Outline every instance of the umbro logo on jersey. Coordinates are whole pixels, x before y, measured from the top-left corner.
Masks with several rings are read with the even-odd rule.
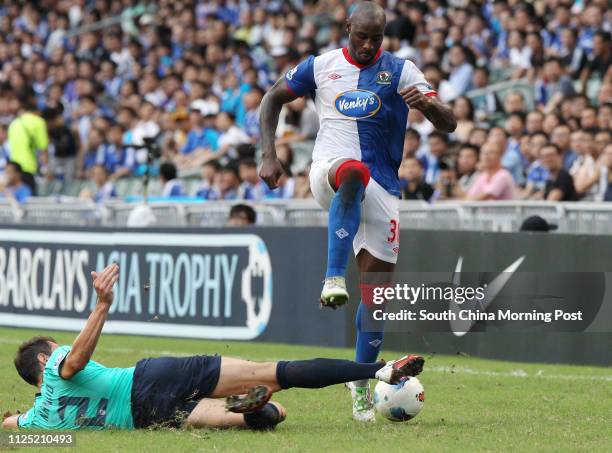
[[[335,232],[337,236],[341,239],[343,239],[348,236],[349,236],[349,234],[343,227]]]
[[[342,76],[336,73],[332,73],[327,77],[331,80],[336,80],[341,78]]]

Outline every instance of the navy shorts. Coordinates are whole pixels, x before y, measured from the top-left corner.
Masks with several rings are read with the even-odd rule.
[[[133,421],[135,428],[159,427],[180,427],[184,421],[202,398],[209,397],[216,387],[220,374],[221,356],[207,356],[201,355],[181,358],[171,357],[151,358],[140,360],[135,367],[131,397]]]

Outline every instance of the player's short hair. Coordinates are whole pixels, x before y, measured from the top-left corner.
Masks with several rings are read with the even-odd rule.
[[[51,355],[51,347],[50,342],[57,343],[54,338],[47,336],[36,336],[22,343],[19,347],[16,355],[14,361],[15,366],[19,375],[29,384],[36,386],[41,375],[42,371],[38,361],[38,354]]]

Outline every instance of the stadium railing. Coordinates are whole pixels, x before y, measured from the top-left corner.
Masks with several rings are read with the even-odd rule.
[[[612,203],[583,202],[579,203],[556,203],[525,201],[483,202],[439,202],[431,205],[424,202],[400,201],[400,223],[403,229],[459,230],[476,231],[497,231],[504,232],[517,231],[525,218],[536,214],[559,226],[559,232],[581,234],[612,234]],[[31,199],[21,205],[4,201],[0,203],[0,223],[7,225],[110,226],[122,227],[127,225],[130,213],[140,204],[114,201],[99,205],[69,197],[40,198]],[[221,227],[226,225],[230,209],[238,201],[195,202],[191,199],[182,202],[164,201],[149,202],[149,206],[156,219],[155,226],[182,227]],[[313,199],[268,201],[253,204],[258,214],[258,224],[262,226],[327,226],[327,212],[321,209]]]

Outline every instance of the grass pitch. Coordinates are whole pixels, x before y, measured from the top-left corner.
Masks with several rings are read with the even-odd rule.
[[[372,453],[387,451],[571,451],[612,452],[612,370],[607,368],[529,364],[485,360],[461,356],[427,356],[425,371],[419,377],[425,388],[425,407],[416,419],[405,423],[392,423],[380,417],[375,425],[362,425],[352,420],[348,392],[340,385],[321,390],[304,390],[294,389],[279,393],[276,397],[288,410],[288,419],[273,432],[264,433],[241,430],[182,430],[77,432],[77,451],[129,452],[252,451],[333,451],[343,452],[366,451]],[[94,358],[108,366],[131,366],[142,357],[149,356],[213,353],[257,360],[300,359],[318,357],[352,358],[352,351],[348,349],[300,347],[275,344],[167,339],[116,335],[102,337]],[[28,410],[33,399],[34,389],[20,380],[11,363],[18,343],[36,334],[51,334],[61,343],[71,343],[76,334],[1,328],[0,333],[0,410]],[[382,357],[397,358],[399,353],[385,351]]]

